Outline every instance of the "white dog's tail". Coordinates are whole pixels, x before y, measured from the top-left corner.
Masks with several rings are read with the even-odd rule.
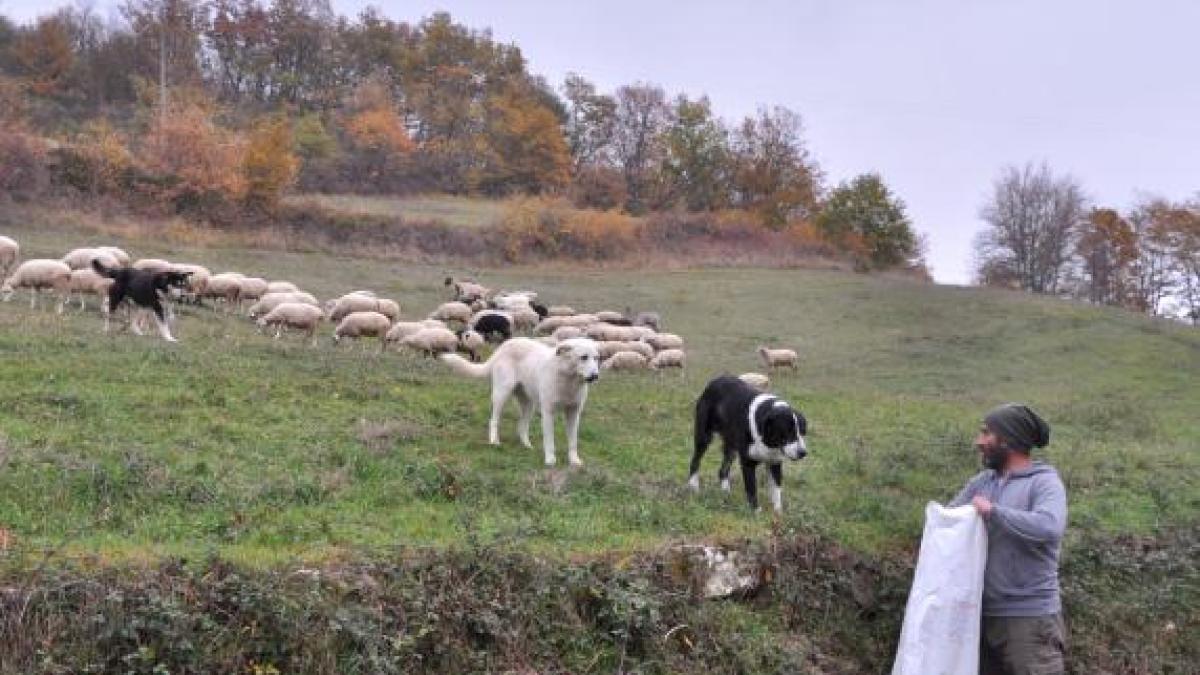
[[[492,368],[492,362],[495,356],[483,363],[472,363],[457,354],[449,353],[441,354],[441,360],[448,365],[456,374],[469,377],[478,378],[484,378],[490,375]]]

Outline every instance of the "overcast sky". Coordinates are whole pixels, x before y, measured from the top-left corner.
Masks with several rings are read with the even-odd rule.
[[[412,21],[441,9],[473,28],[490,27],[497,40],[519,44],[534,71],[559,84],[566,72],[577,71],[607,90],[636,80],[660,84],[670,93],[708,94],[718,113],[732,121],[762,105],[781,104],[802,113],[810,148],[833,184],[862,172],[877,171],[906,203],[916,228],[929,236],[931,265],[938,281],[963,284],[970,279],[970,242],[981,225],[977,214],[999,169],[1007,164],[1043,161],[1078,178],[1095,202],[1124,208],[1144,192],[1181,200],[1200,190],[1200,52],[1197,48],[1200,0],[830,0],[669,2],[665,0],[463,0],[384,2],[332,0],[336,11],[352,15],[371,3],[393,18]],[[49,0],[0,0],[0,13],[25,21],[63,4]],[[99,0],[101,11],[116,3]]]

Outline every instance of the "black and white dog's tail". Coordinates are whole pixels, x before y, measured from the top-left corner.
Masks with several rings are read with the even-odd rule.
[[[118,277],[118,269],[110,268],[106,267],[100,260],[94,258],[91,262],[92,269],[102,276],[114,279]]]

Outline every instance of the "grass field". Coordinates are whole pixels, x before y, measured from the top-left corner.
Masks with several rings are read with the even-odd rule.
[[[399,217],[411,222],[435,221],[454,226],[475,227],[490,225],[498,220],[504,213],[504,202],[475,198],[444,195],[430,195],[399,198],[333,194],[305,194],[292,196],[285,199],[287,205],[297,207],[314,207],[333,213],[351,216]]]
[[[378,559],[402,548],[446,549],[471,541],[503,541],[550,560],[617,558],[682,542],[757,540],[781,532],[817,532],[852,551],[879,560],[908,560],[919,536],[924,502],[949,498],[978,468],[970,442],[981,414],[996,403],[1020,399],[1039,409],[1054,427],[1046,456],[1066,479],[1071,508],[1067,555],[1087,537],[1152,536],[1174,528],[1195,529],[1200,511],[1200,331],[1119,311],[1005,292],[928,285],[828,271],[731,269],[625,272],[508,269],[484,270],[481,280],[494,286],[537,289],[545,300],[588,309],[655,309],[689,344],[687,374],[607,374],[593,389],[580,432],[583,469],[543,469],[539,451],[515,443],[515,411],[508,411],[499,450],[486,445],[487,385],[453,377],[436,362],[366,346],[334,346],[326,329],[317,347],[260,336],[244,318],[205,308],[181,309],[175,345],[122,333],[105,335],[97,312],[29,310],[26,294],[0,307],[0,520],[17,552],[57,551],[57,555],[121,565],[213,555],[255,568]],[[698,498],[684,490],[693,400],[712,374],[758,369],[753,350],[761,343],[793,347],[803,356],[799,372],[774,375],[775,390],[802,409],[810,421],[809,458],[785,469],[784,517],[750,513],[738,489],[728,499],[716,489],[717,452],[709,453]],[[143,255],[294,281],[321,297],[363,287],[400,300],[405,317],[422,316],[444,298],[443,269],[388,262],[253,250],[180,248],[147,241],[111,241]],[[0,231],[23,242],[25,257],[58,256],[72,246],[106,242],[47,221],[34,225],[5,221]],[[761,615],[737,615],[748,632],[768,630]]]

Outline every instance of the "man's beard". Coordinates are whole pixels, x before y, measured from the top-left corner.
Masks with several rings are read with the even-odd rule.
[[[982,454],[982,462],[984,467],[996,471],[1002,470],[1007,462],[1010,451],[1007,447],[1001,446],[994,446],[985,450]]]

